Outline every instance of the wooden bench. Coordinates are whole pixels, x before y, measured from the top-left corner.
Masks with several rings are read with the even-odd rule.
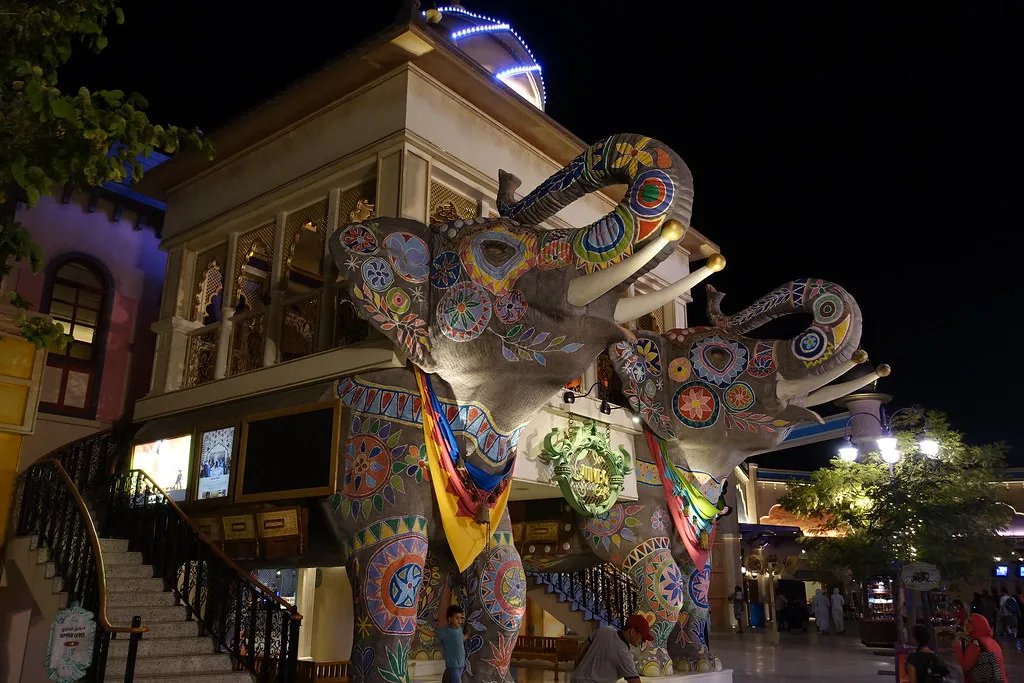
[[[554,680],[558,682],[559,663],[565,661],[574,662],[579,649],[579,641],[570,638],[531,636],[519,636],[513,654],[513,658],[550,661],[554,672]]]

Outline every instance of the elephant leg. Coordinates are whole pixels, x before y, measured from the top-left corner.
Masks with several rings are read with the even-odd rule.
[[[669,538],[665,537],[654,537],[646,540],[634,548],[625,559],[623,567],[639,586],[637,612],[647,617],[650,623],[654,642],[642,644],[637,660],[639,673],[643,676],[666,676],[674,674],[673,664],[667,649],[668,640],[685,600],[687,585],[680,568],[671,554]]]
[[[356,628],[349,675],[354,683],[407,683],[409,654],[417,629],[417,608],[427,555],[426,523],[421,516],[407,519],[422,521],[399,527],[379,522],[359,532],[359,548],[349,554],[347,565],[353,584],[353,597]]]
[[[510,521],[506,510],[497,532],[493,534],[490,547],[484,550],[470,568],[463,573],[464,593],[463,604],[472,635],[466,644],[466,649],[472,681],[481,683],[512,682],[509,672],[510,660],[519,634],[526,608],[526,579],[519,553],[512,543]]]
[[[723,667],[721,661],[713,655],[708,645],[708,635],[710,628],[709,595],[711,572],[710,556],[703,570],[698,570],[689,556],[677,559],[686,583],[686,594],[682,608],[679,613],[677,623],[670,636],[668,646],[676,672],[697,672],[720,671]]]
[[[409,655],[410,659],[421,660],[443,660],[443,650],[436,630],[445,625],[445,612],[451,601],[451,593],[450,589],[453,571],[450,555],[445,548],[431,546],[427,554],[418,601],[416,631]]]

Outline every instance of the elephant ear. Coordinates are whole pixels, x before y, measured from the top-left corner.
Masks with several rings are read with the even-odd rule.
[[[648,428],[663,439],[676,439],[675,425],[671,415],[671,408],[666,375],[668,362],[672,357],[672,344],[659,334],[648,332],[638,332],[636,343],[627,341],[615,343],[609,350],[614,367],[622,381],[623,391],[632,409],[638,412]]]
[[[430,353],[429,325],[430,314],[431,229],[420,222],[408,219],[383,217],[345,225],[336,230],[329,241],[329,248],[341,278],[346,282],[348,294],[361,315],[386,336],[411,360],[428,372],[432,371],[433,362]]]

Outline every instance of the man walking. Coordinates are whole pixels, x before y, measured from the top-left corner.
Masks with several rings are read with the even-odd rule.
[[[608,626],[600,626],[590,637],[578,656],[575,670],[569,683],[614,683],[620,679],[624,679],[629,683],[641,683],[630,647],[639,647],[643,641],[651,642],[653,639],[647,619],[641,615],[635,614],[627,619],[622,629],[618,630]]]

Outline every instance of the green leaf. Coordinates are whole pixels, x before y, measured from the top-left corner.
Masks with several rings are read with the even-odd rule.
[[[103,50],[108,45],[108,39],[105,35],[101,35],[97,37],[96,44],[97,50]]]
[[[391,476],[390,482],[393,488],[400,493],[404,494],[405,492],[404,482],[401,476]]]
[[[522,325],[517,324],[509,330],[505,336],[506,339],[510,339],[518,335],[522,328]]]
[[[124,24],[125,16],[123,11],[119,6],[114,8],[116,23],[119,25]]]

